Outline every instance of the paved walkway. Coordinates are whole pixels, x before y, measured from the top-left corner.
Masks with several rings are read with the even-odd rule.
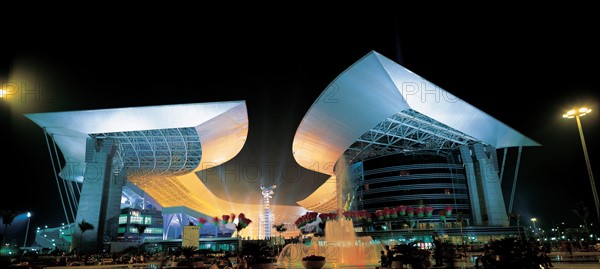
[[[552,261],[553,268],[561,269],[563,268],[568,269],[591,268],[596,268],[600,269],[600,252],[573,252],[573,255],[571,255],[566,252],[553,252],[549,254]],[[467,259],[456,260],[454,268],[459,268],[464,269],[469,268],[475,268],[475,261],[476,257],[483,253],[470,253],[470,257],[466,258]],[[433,268],[443,268],[445,267],[439,267],[433,266]],[[481,263],[479,268],[482,268]],[[447,266],[444,268],[450,268]]]
[[[553,262],[553,266],[552,269],[554,268],[559,269],[575,269],[592,268],[596,268],[596,269],[600,268],[600,263],[598,262],[593,263],[591,262],[566,263],[564,262]],[[473,263],[461,261],[457,261],[455,264],[454,268],[467,269],[469,269],[476,268]],[[438,267],[434,266],[431,268],[453,268],[448,266],[444,267]],[[482,265],[478,268],[483,269]]]
[[[574,252],[572,256],[565,252],[552,252],[550,255],[554,267],[550,269],[580,269],[595,268],[600,269],[600,252]],[[451,266],[439,267],[433,266],[432,269],[443,268],[450,268],[471,269],[475,268],[475,258],[482,253],[469,253],[469,258],[456,260],[453,267]],[[113,265],[91,266],[84,266],[78,268],[108,268],[119,269],[123,268],[132,269],[145,269],[147,268],[156,269],[160,268],[160,264],[156,263],[145,263],[147,264],[124,265]],[[322,269],[376,269],[372,267],[341,267],[333,268],[327,265]],[[65,268],[75,268],[73,267],[43,267],[46,268],[56,269]],[[484,269],[481,265],[479,268]],[[403,268],[411,268],[406,266]],[[300,269],[304,268],[296,268]]]

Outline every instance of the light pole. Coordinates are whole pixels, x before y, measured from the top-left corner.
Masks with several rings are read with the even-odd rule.
[[[25,249],[27,244],[27,240],[29,228],[31,216],[31,212],[27,212],[27,219],[28,217],[27,223],[25,235],[23,247]]]
[[[577,109],[573,109],[563,114],[563,118],[576,118],[579,133],[582,145],[588,173],[595,204],[597,216],[600,224],[600,203],[595,185],[591,166],[586,145],[581,122],[580,117],[584,116],[587,114],[591,113],[591,109],[584,107]]]
[[[533,223],[533,238],[536,239],[537,239],[537,228],[535,226],[535,222],[538,220],[535,218],[531,218],[531,223]]]

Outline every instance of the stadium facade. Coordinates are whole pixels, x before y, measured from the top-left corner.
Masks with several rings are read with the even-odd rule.
[[[305,168],[330,175],[328,182],[298,204],[311,211],[325,213],[337,210],[375,214],[404,207],[435,212],[427,217],[374,217],[375,223],[381,219],[377,225],[358,225],[357,231],[373,230],[374,226],[378,234],[414,234],[415,230],[430,237],[432,231],[453,232],[468,227],[476,227],[476,234],[484,234],[496,229],[499,235],[521,232],[517,229],[508,230],[509,214],[500,182],[504,166],[498,167],[498,153],[500,149],[518,148],[520,154],[523,147],[540,146],[540,144],[380,54],[372,51],[339,75],[325,90],[308,111],[297,130],[293,143],[294,159]],[[513,192],[510,197],[509,209],[512,205]]]
[[[331,176],[322,186],[295,206],[271,205],[272,223],[287,222],[310,211],[328,213],[343,209],[374,213],[387,207],[410,206],[415,208],[427,206],[439,211],[449,205],[463,214],[469,227],[505,227],[509,225],[507,208],[500,184],[500,173],[496,152],[500,148],[539,146],[536,142],[373,50],[339,75],[325,90],[307,112],[297,130],[291,147],[296,162],[307,169]],[[74,223],[89,222],[97,228],[82,234],[76,227],[72,232],[72,247],[80,246],[78,240],[85,240],[89,251],[97,250],[103,241],[126,237],[136,231],[123,227],[123,222],[130,224],[132,215],[143,211],[122,210],[129,208],[161,211],[162,221],[152,216],[146,223],[163,239],[180,238],[183,226],[236,210],[255,220],[261,220],[264,209],[258,196],[255,204],[234,203],[215,196],[207,189],[197,172],[223,164],[237,155],[244,145],[248,130],[248,117],[244,101],[223,102],[29,114],[25,115],[41,127],[48,139],[53,163],[60,171],[57,176],[69,183],[65,193],[77,193],[64,199],[65,218]],[[231,226],[215,227],[205,234],[231,236]],[[387,224],[388,231],[402,230],[406,222],[398,220]],[[256,238],[271,232],[259,231],[260,223],[246,236]],[[435,229],[436,220],[431,217],[429,229]]]

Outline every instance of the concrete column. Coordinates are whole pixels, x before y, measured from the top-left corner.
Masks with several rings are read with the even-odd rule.
[[[484,200],[485,210],[485,214],[487,214],[488,224],[490,226],[508,226],[509,224],[507,213],[500,182],[497,167],[492,161],[490,157],[486,154],[484,146],[481,144],[473,144],[473,151],[478,164],[479,176],[480,182],[482,189],[482,199]]]
[[[471,154],[471,151],[468,145],[460,147],[461,158],[464,165],[467,182],[469,198],[471,206],[472,217],[473,221],[473,225],[478,226],[483,225],[483,222],[481,212],[481,206],[478,189],[477,178],[473,161]]]
[[[86,158],[84,178],[78,205],[72,248],[79,248],[81,254],[99,251],[102,245],[103,237],[108,229],[109,220],[119,216],[120,210],[120,202],[122,189],[124,182],[123,176],[115,175],[112,169],[112,159],[115,153],[115,148],[111,139],[97,139],[89,138],[86,147]],[[92,224],[94,229],[86,231],[82,234],[78,225],[84,221]]]

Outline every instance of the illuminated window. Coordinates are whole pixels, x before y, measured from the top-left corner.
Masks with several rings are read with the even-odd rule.
[[[130,223],[133,224],[143,224],[143,220],[145,219],[141,216],[137,216],[131,215],[130,218]]]
[[[122,215],[124,214],[120,215],[119,216],[118,223],[121,224],[126,224],[127,222],[127,215]]]

